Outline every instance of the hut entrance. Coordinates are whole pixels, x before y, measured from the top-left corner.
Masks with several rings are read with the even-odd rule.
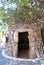
[[[28,56],[27,52],[29,49],[29,43],[28,36],[28,32],[19,32],[18,35],[18,57],[24,58],[28,58]]]
[[[44,46],[44,28],[41,29],[41,34],[43,42],[43,48]]]

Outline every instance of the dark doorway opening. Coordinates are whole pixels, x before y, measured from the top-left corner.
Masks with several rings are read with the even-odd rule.
[[[28,32],[19,32],[18,35],[18,57],[23,58],[28,58],[28,53],[27,53],[29,49],[29,41],[28,36]]]
[[[44,46],[44,28],[42,28],[41,31],[41,35],[43,43],[43,48]]]

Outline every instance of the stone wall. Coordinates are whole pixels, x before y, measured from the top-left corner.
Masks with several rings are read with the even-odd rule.
[[[9,38],[8,42],[6,42],[5,46],[6,44],[6,48],[5,53],[10,56],[17,57],[18,49],[18,45],[16,41],[14,41],[14,34],[13,33],[9,33]]]
[[[10,29],[9,32],[10,32],[9,35],[11,32],[10,38],[8,43],[6,43],[6,54],[10,55],[11,56],[17,57],[18,49],[18,33],[21,32],[28,32],[29,45],[30,49],[28,53],[29,58],[33,58],[40,57],[43,55],[43,45],[41,35],[41,29],[35,25],[33,24],[28,25],[30,24],[23,24],[25,23],[21,24],[13,25],[8,29]],[[13,33],[11,33],[12,31]],[[14,29],[14,32],[13,31]]]
[[[32,30],[28,32],[29,36],[28,35],[29,41],[29,46],[30,48],[29,53],[29,57],[32,58],[41,57],[43,54],[43,45],[41,37],[40,38],[34,30]],[[40,33],[39,35],[41,35]]]
[[[9,41],[7,44],[6,42],[6,48],[5,53],[10,56],[17,57],[18,50],[18,46],[17,43],[15,44],[12,43],[12,45]]]

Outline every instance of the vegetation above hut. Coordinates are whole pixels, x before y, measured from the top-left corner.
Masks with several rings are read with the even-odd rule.
[[[3,0],[5,1],[2,0],[0,3],[0,17],[3,21],[9,23],[7,24],[12,23],[10,24],[17,22],[21,21],[19,22],[23,21],[21,22],[34,22],[38,24],[36,25],[42,26],[43,19],[41,15],[40,16],[40,12],[43,16],[44,14],[44,10],[43,6],[44,6],[42,3],[44,3],[44,0],[40,1],[42,0]]]

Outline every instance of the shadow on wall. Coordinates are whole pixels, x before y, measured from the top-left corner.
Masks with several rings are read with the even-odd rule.
[[[43,47],[44,45],[44,26],[41,30],[41,34],[43,42]]]

